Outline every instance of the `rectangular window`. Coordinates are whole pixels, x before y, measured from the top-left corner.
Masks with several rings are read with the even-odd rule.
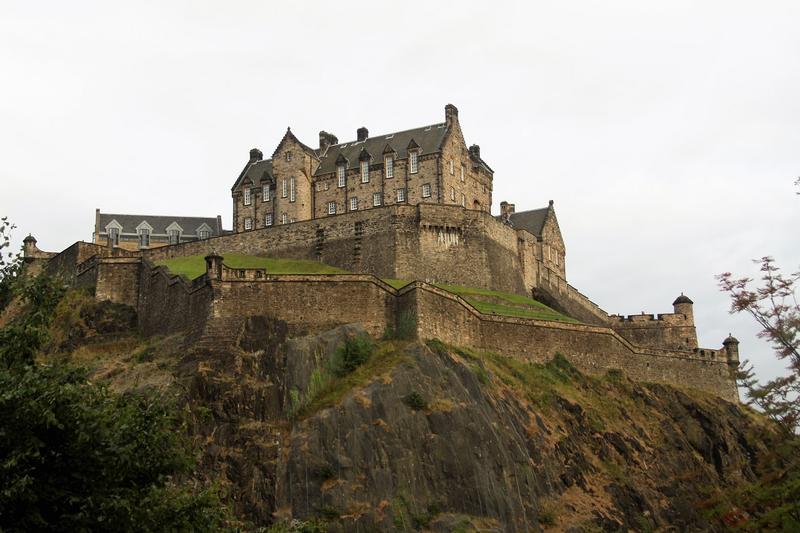
[[[449,170],[451,175],[454,175],[454,164],[452,159],[450,160],[449,161]]]
[[[288,217],[287,213],[283,213],[281,216],[281,224],[286,224],[288,221]]]
[[[385,177],[388,178],[393,178],[393,157],[391,156],[386,156],[385,159]]]
[[[265,216],[265,226],[271,226],[273,223],[273,214],[271,213],[267,213]]]
[[[414,151],[409,154],[410,166],[410,168],[409,172],[413,174],[418,172],[418,152]]]
[[[404,188],[400,188],[396,190],[396,201],[399,202],[404,202],[405,200],[405,190]]]
[[[461,182],[464,182],[465,180],[465,169],[463,165],[462,164],[460,171],[460,176]]]
[[[200,240],[204,240],[210,238],[211,234],[212,233],[208,230],[200,230],[198,233],[198,237]]]
[[[244,220],[244,229],[247,230],[252,230],[252,218],[248,217],[247,216]]]
[[[425,198],[429,198],[431,195],[431,185],[429,184],[423,184],[422,187],[422,197]]]
[[[380,206],[381,204],[382,196],[380,192],[376,192],[374,193],[373,194],[373,206]]]
[[[364,183],[368,183],[369,181],[369,162],[367,161],[361,161],[360,165],[361,175],[361,182]]]
[[[462,193],[461,196],[461,206],[464,207],[466,206],[466,198],[465,194]]]
[[[334,202],[328,202],[328,214],[331,215],[336,214],[336,203]]]
[[[296,181],[295,177],[291,177],[290,179],[289,196],[289,201],[291,202],[295,202],[296,198]]]
[[[243,195],[244,205],[251,205],[251,191],[249,187],[245,187],[243,191]]]
[[[337,167],[338,188],[339,187],[345,187],[346,183],[345,171],[346,171],[344,164]]]
[[[180,240],[180,234],[179,230],[169,230],[168,233],[169,240],[169,244],[178,244]]]
[[[263,185],[262,196],[262,202],[266,202],[270,201],[270,189],[268,184],[264,184],[266,185]]]
[[[287,192],[288,188],[287,179],[284,178],[282,181],[282,198],[286,198],[287,196]]]
[[[316,190],[317,192],[321,192],[323,189],[323,184],[321,181],[316,183]]]
[[[358,198],[356,197],[351,197],[350,200],[350,211],[354,211],[358,209]]]
[[[452,202],[455,202],[456,200],[456,192],[454,188],[452,186],[450,189],[450,198]]]
[[[150,230],[146,229],[140,229],[138,233],[139,247],[145,248],[149,246],[150,242]]]
[[[118,246],[119,244],[119,229],[117,228],[109,228],[108,231],[108,239],[112,246]]]

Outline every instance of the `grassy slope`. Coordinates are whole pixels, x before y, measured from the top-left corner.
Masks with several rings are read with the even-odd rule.
[[[230,268],[265,268],[270,274],[328,274],[347,273],[347,271],[318,262],[305,260],[267,258],[258,256],[235,254],[225,254],[223,263]],[[205,261],[203,256],[198,255],[158,261],[157,264],[166,266],[173,273],[193,279],[205,273]]]
[[[462,297],[482,313],[525,318],[572,323],[578,323],[578,321],[559,313],[539,302],[524,296],[478,288],[442,284],[436,286]],[[237,254],[225,254],[223,263],[232,268],[265,268],[270,274],[326,274],[347,273],[347,271],[315,261],[287,259],[279,259]],[[157,264],[166,266],[171,272],[193,279],[205,273],[205,262],[202,255],[160,260]],[[398,289],[408,284],[407,280],[387,278],[383,280],[393,287]],[[496,301],[485,301],[490,298]]]

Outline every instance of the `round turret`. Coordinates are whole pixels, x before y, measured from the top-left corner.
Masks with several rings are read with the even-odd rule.
[[[23,241],[23,257],[29,259],[34,257],[38,251],[38,249],[36,245],[37,241],[30,233]]]
[[[673,304],[674,313],[680,315],[685,315],[688,320],[693,324],[693,301],[682,293],[681,295],[674,300]]]
[[[725,350],[727,354],[727,358],[729,363],[734,363],[738,364],[739,360],[739,354],[738,349],[739,341],[729,333],[729,336],[723,341],[723,345]]]

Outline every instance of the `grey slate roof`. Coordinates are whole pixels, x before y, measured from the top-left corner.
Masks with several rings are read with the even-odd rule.
[[[217,217],[212,218],[204,217],[182,217],[178,216],[174,217],[166,216],[119,214],[99,213],[97,231],[105,233],[107,225],[114,220],[122,226],[121,233],[135,234],[137,226],[145,220],[153,229],[152,233],[157,234],[166,235],[168,226],[175,222],[182,228],[184,236],[191,236],[196,235],[196,229],[204,223],[208,225],[211,230],[213,236],[221,235],[223,232]]]
[[[546,207],[538,209],[526,211],[516,212],[510,215],[509,219],[513,227],[526,230],[536,236],[541,237],[543,227],[550,207]]]
[[[314,176],[335,172],[337,164],[336,162],[341,154],[347,161],[347,168],[358,168],[360,152],[365,148],[372,157],[372,161],[382,163],[384,151],[387,145],[396,152],[395,157],[402,159],[408,156],[407,149],[412,139],[419,147],[422,154],[428,154],[440,151],[441,144],[447,131],[445,122],[394,133],[368,137],[365,141],[353,141],[330,146],[325,154],[320,157],[320,165]]]
[[[262,160],[252,163],[248,162],[233,185],[232,190],[235,190],[240,184],[245,177],[249,177],[256,186],[262,184],[264,179],[268,180],[270,183],[274,183],[274,177],[272,173],[272,159],[268,159],[266,160]]]

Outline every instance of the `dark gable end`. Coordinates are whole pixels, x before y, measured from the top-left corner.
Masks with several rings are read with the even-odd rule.
[[[396,158],[401,159],[408,157],[409,143],[413,142],[423,155],[440,152],[442,143],[447,130],[445,123],[440,123],[399,132],[370,137],[365,140],[342,143],[330,146],[324,156],[320,158],[320,165],[314,175],[319,176],[335,172],[337,166],[343,164],[350,168],[357,166],[362,150],[370,154],[389,154],[394,153]]]

